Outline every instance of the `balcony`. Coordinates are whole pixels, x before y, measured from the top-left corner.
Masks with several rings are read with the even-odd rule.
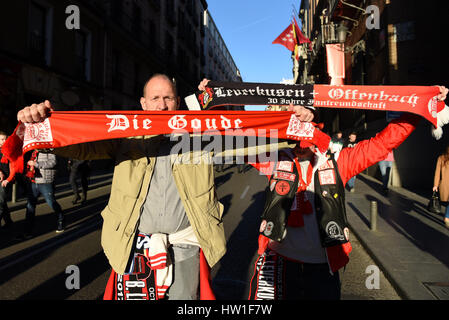
[[[332,23],[324,24],[321,27],[321,34],[325,44],[330,44],[339,43],[338,35],[337,33],[337,29],[338,25],[331,22]]]

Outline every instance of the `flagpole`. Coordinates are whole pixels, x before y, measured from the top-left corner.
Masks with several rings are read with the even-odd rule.
[[[292,5],[292,7],[294,14],[295,17],[299,17],[299,11],[297,11],[295,6],[293,2]]]

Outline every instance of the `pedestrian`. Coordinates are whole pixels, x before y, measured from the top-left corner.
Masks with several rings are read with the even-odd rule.
[[[218,200],[214,182],[213,162],[201,161],[197,164],[183,163],[184,157],[173,157],[170,153],[173,142],[166,135],[159,135],[83,143],[55,149],[55,153],[64,157],[90,160],[114,157],[116,163],[108,204],[102,212],[103,224],[101,240],[104,251],[113,270],[106,288],[104,299],[125,299],[129,298],[144,299],[198,299],[198,289],[201,281],[201,297],[203,297],[203,289],[208,289],[210,299],[214,295],[207,286],[208,269],[214,266],[226,252],[226,242],[222,220],[223,206]],[[150,111],[172,111],[178,109],[180,101],[173,81],[165,75],[155,74],[146,82],[140,102],[143,110]],[[42,121],[51,109],[51,104],[46,101],[25,108],[18,112],[18,120],[24,123]],[[298,106],[295,110],[300,121],[310,119],[310,111]],[[161,263],[158,268],[157,257],[161,257]],[[191,152],[192,158],[196,154]]]
[[[69,175],[69,182],[72,188],[73,196],[72,203],[75,204],[79,201],[83,204],[87,201],[88,184],[88,180],[90,172],[90,164],[88,160],[68,159]],[[79,190],[77,181],[78,177],[80,179],[81,191],[81,197],[79,194]]]
[[[56,218],[56,233],[60,233],[64,231],[65,227],[64,214],[61,207],[57,201],[55,195],[55,180],[57,169],[57,159],[56,155],[46,150],[44,151],[35,150],[27,153],[24,158],[26,163],[27,191],[27,198],[25,224],[24,234],[18,237],[28,239],[33,236],[35,225],[36,207],[39,196],[42,195],[49,206],[55,214]]]
[[[329,149],[331,153],[336,153],[340,152],[343,147],[344,142],[343,138],[343,134],[341,130],[338,130],[333,136],[330,143],[329,148]]]
[[[394,155],[393,150],[388,153],[388,154],[385,159],[378,162],[378,165],[381,173],[382,179],[382,189],[385,195],[387,195],[389,190],[388,186],[389,182],[390,175],[394,160]]]
[[[433,191],[439,192],[440,200],[446,207],[444,218],[444,222],[445,226],[449,228],[449,205],[448,200],[449,202],[449,145],[445,149],[443,154],[438,157],[435,169],[434,178],[434,182]]]
[[[1,151],[1,147],[2,147],[7,138],[7,134],[3,131],[0,131],[0,227],[3,219],[4,223],[5,223],[4,227],[9,228],[13,222],[11,218],[10,211],[7,204],[8,196],[10,189],[11,183],[13,178],[8,178],[10,174],[9,162],[3,155]]]
[[[348,140],[344,143],[344,147],[347,148],[352,148],[356,146],[357,144],[357,133],[355,132],[351,132],[348,137]],[[347,186],[350,192],[355,192],[355,185],[356,175],[355,175],[349,179],[347,183]]]
[[[341,286],[338,271],[348,263],[351,249],[345,206],[345,195],[344,186],[351,178],[387,156],[390,151],[397,147],[414,131],[420,120],[418,116],[411,114],[403,114],[401,118],[392,121],[375,137],[358,142],[354,147],[343,148],[337,157],[331,154],[322,153],[313,145],[302,142],[293,149],[280,150],[279,160],[271,165],[265,163],[255,164],[261,168],[274,168],[267,176],[270,185],[267,190],[265,207],[261,219],[258,256],[255,265],[255,271],[250,283],[249,299],[283,299],[336,300],[341,298]],[[447,89],[441,86],[438,100],[445,100],[447,93]]]

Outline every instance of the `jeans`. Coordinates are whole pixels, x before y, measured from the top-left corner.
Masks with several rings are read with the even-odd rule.
[[[356,177],[357,176],[353,176],[352,178],[348,180],[347,185],[350,190],[354,188]]]
[[[445,218],[449,219],[449,202],[446,207],[445,214],[444,218]]]
[[[26,211],[26,232],[31,232],[34,225],[35,216],[36,212],[36,206],[39,195],[43,196],[46,202],[55,213],[56,213],[58,222],[63,222],[64,218],[61,207],[56,200],[54,192],[54,183],[47,183],[39,184],[28,182],[28,189]]]
[[[391,161],[381,161],[379,162],[378,163],[379,167],[382,177],[383,188],[386,189],[388,188],[388,184],[391,170],[393,162]]]
[[[89,170],[88,165],[84,163],[80,163],[80,164],[72,166],[69,177],[69,182],[71,186],[74,195],[78,197],[78,189],[77,178],[79,177],[81,181],[81,187],[84,198],[86,198],[87,193],[88,189],[88,182]]]

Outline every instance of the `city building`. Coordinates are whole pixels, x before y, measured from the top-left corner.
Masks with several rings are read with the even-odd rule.
[[[294,67],[295,82],[302,84],[308,83],[329,84],[330,80],[327,69],[326,44],[341,44],[344,48],[344,84],[367,85],[396,85],[425,86],[441,84],[448,87],[449,57],[444,53],[447,40],[443,35],[448,29],[446,21],[449,3],[433,0],[426,1],[408,0],[301,0],[299,16],[304,34],[312,41],[312,51],[307,44],[302,44],[300,50],[301,58]],[[396,162],[392,178],[392,185],[431,190],[433,183],[433,175],[437,157],[449,143],[449,128],[444,128],[443,139],[436,141],[430,134],[431,124],[423,119],[417,129],[395,152]],[[334,110],[320,108],[320,118],[329,134],[342,130],[346,135],[351,131],[356,131],[360,139],[369,138],[383,128],[392,119],[399,116],[393,112],[354,110]],[[379,175],[376,164],[366,171],[369,175]]]
[[[0,129],[11,133],[15,127],[17,111],[29,104],[49,99],[56,110],[101,110],[140,109],[139,99],[142,95],[143,85],[150,75],[156,73],[166,73],[176,81],[179,94],[182,98],[197,90],[198,83],[205,77],[215,80],[232,81],[242,81],[238,69],[207,9],[207,2],[203,0],[81,0],[74,1],[47,0],[19,0],[15,1],[3,1],[0,5]],[[186,108],[182,99],[182,108]]]

